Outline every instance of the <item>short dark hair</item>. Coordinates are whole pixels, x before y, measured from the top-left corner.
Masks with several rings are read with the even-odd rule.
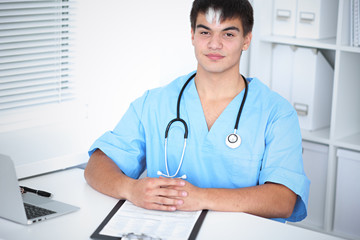
[[[238,18],[241,20],[242,25],[244,33],[242,34],[245,36],[252,31],[253,26],[254,22],[253,13],[253,9],[251,5],[248,0],[194,0],[191,11],[190,16],[191,28],[195,31],[196,26],[196,22],[198,14],[201,13],[205,14],[209,8],[213,8],[215,10],[221,10],[221,22],[229,19]]]

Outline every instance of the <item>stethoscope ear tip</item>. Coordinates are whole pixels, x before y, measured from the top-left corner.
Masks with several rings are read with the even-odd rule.
[[[157,171],[157,175],[162,176],[168,178],[172,178],[175,176],[170,176],[165,174],[160,171]],[[187,175],[185,174],[180,177],[177,178],[183,179],[187,179]]]
[[[187,179],[187,175],[185,174],[180,177],[178,178],[183,179]]]

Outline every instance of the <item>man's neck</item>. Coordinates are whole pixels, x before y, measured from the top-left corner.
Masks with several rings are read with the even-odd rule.
[[[237,95],[244,89],[245,85],[242,77],[239,72],[219,73],[210,73],[199,69],[195,78],[195,82],[198,93],[201,98],[205,98],[210,100],[218,100],[230,98],[233,99]]]

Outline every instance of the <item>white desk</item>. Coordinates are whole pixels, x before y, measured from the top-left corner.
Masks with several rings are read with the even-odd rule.
[[[76,240],[88,239],[118,201],[118,200],[104,195],[92,189],[85,181],[83,175],[83,170],[79,169],[71,169],[20,181],[21,184],[27,186],[38,189],[50,191],[54,194],[54,199],[66,202],[80,207],[80,211],[42,222],[27,226],[20,225],[0,218],[0,239],[13,240],[35,239],[39,240],[46,239],[60,240],[69,239],[78,239]],[[231,213],[215,212],[209,211],[205,219],[198,235],[197,239],[270,239],[282,239],[286,240],[291,239],[337,240],[341,239],[335,237],[308,230],[243,213]]]

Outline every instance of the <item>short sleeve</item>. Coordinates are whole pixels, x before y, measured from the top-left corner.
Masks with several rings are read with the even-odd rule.
[[[89,157],[97,149],[99,149],[115,162],[120,169],[128,176],[134,178],[138,178],[145,169],[145,159],[146,149],[144,129],[141,120],[141,115],[144,103],[148,92],[146,92],[143,96],[133,102],[113,131],[109,131],[105,133],[93,143],[89,150]]]
[[[267,182],[271,182],[281,184],[292,190],[298,197],[292,215],[285,221],[302,221],[307,215],[307,207],[310,183],[304,171],[302,156],[302,139],[297,115],[295,110],[292,109],[286,113],[277,113],[274,117],[270,118],[268,124],[265,135],[265,150],[263,159],[262,168],[260,173],[259,184],[263,184]]]

